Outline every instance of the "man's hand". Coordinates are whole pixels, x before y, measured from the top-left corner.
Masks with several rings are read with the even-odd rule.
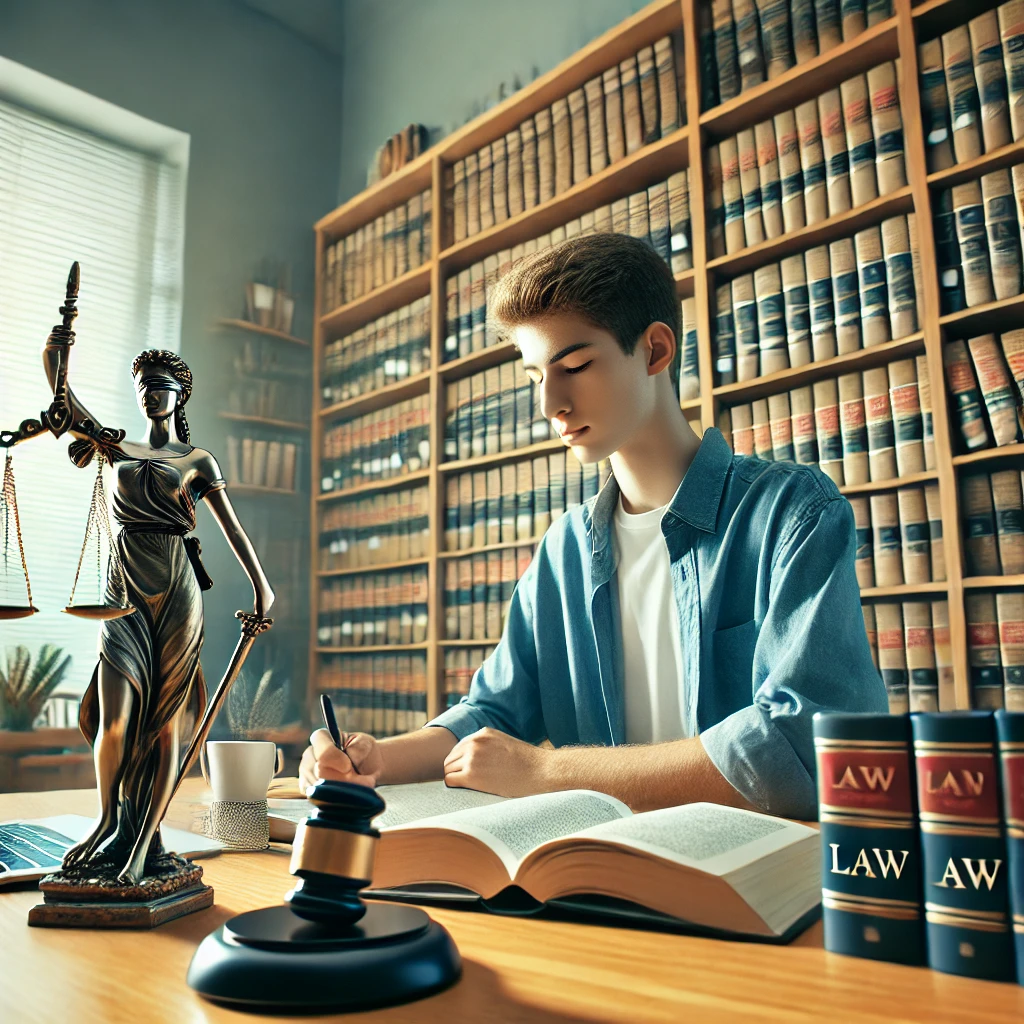
[[[455,788],[467,788],[507,797],[518,797],[548,791],[547,768],[552,751],[534,746],[491,728],[483,728],[459,741],[444,760],[444,780],[447,786]]]
[[[310,736],[311,743],[302,756],[299,768],[299,778],[304,788],[309,788],[321,780],[332,780],[350,782],[375,788],[383,766],[383,761],[379,745],[373,737],[362,733],[350,733],[344,751],[335,746],[330,734],[326,729],[319,729]]]

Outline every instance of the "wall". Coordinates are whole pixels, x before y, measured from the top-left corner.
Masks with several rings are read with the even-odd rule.
[[[523,84],[546,72],[587,43],[646,5],[644,0],[428,0],[346,0],[342,74],[341,161],[339,176],[339,203],[365,188],[367,167],[380,143],[409,123],[421,123],[445,135],[483,110],[485,97],[495,96],[500,82],[511,83],[516,75]]]

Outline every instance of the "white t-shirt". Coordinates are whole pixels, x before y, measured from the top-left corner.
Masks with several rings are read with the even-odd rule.
[[[652,743],[688,737],[685,703],[681,704],[683,671],[681,635],[671,577],[669,552],[661,530],[661,520],[668,506],[637,514],[625,513],[620,498],[613,517],[615,539],[619,557],[617,573],[624,660],[625,733],[627,743]]]

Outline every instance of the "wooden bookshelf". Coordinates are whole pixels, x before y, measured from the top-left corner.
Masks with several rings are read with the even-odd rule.
[[[246,320],[234,318],[218,318],[214,324],[217,329],[228,331],[240,331],[249,332],[269,337],[303,347],[310,347],[310,342],[282,331],[260,325]]]
[[[315,225],[317,273],[313,392],[318,410],[324,345],[428,293],[431,301],[431,368],[421,376],[319,411],[313,427],[313,479],[318,481],[321,444],[326,424],[414,395],[429,394],[431,403],[430,445],[434,460],[428,470],[317,496],[312,503],[312,556],[317,566],[319,515],[324,503],[390,488],[427,482],[431,513],[428,565],[428,643],[415,647],[427,651],[428,715],[443,709],[443,651],[492,644],[485,640],[455,641],[444,639],[443,575],[449,559],[538,543],[536,538],[456,551],[444,550],[444,489],[450,474],[491,467],[560,449],[560,441],[545,441],[521,450],[441,463],[446,385],[516,357],[514,346],[504,343],[444,363],[446,278],[489,255],[542,234],[594,208],[689,168],[692,269],[676,276],[678,294],[696,299],[700,395],[681,404],[701,430],[717,422],[719,408],[923,353],[931,381],[936,466],[931,471],[841,488],[844,494],[867,494],[907,486],[938,483],[947,579],[940,582],[863,590],[864,600],[902,600],[918,595],[948,595],[956,701],[958,707],[970,707],[964,589],[1024,585],[1017,577],[964,579],[956,473],[965,467],[994,460],[1024,465],[1024,444],[954,457],[958,442],[951,431],[942,363],[942,342],[1024,323],[1024,296],[941,317],[931,207],[933,191],[999,167],[1024,161],[1024,141],[937,174],[927,174],[918,77],[917,44],[995,5],[988,0],[894,1],[894,15],[849,41],[711,110],[701,111],[697,0],[656,0],[549,72],[446,138],[410,164],[327,214]],[[705,176],[707,146],[833,88],[855,74],[898,57],[907,186],[847,212],[725,257],[709,259],[706,233]],[[716,285],[768,263],[911,211],[917,213],[923,316],[919,331],[908,337],[739,383],[716,386],[714,378],[713,326]],[[456,243],[446,219],[445,174],[451,166],[640,48],[679,28],[684,32],[686,125],[541,204]],[[428,188],[432,194],[431,251],[427,262],[388,284],[321,316],[325,247]],[[311,649],[314,655],[339,652],[316,644],[318,585],[327,573],[312,572]],[[316,670],[310,672],[310,700],[317,692]]]

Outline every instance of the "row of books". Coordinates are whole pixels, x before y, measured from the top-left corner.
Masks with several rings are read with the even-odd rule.
[[[443,360],[450,361],[497,344],[498,338],[487,318],[494,285],[520,257],[546,250],[572,237],[596,233],[615,233],[628,234],[648,241],[677,274],[691,267],[688,172],[683,170],[643,191],[621,198],[585,214],[539,237],[493,254],[448,278],[446,282],[446,326]]]
[[[424,568],[419,570],[353,576],[321,582],[319,594],[317,628],[318,643],[322,646],[343,647],[420,643],[427,639],[428,572]]]
[[[914,965],[925,965],[943,972],[998,981],[1024,980],[1024,715],[1003,711],[893,715],[817,713],[814,720],[822,862],[822,897],[825,947],[832,952]]]
[[[474,648],[462,648],[448,649],[444,651],[443,681],[444,703],[446,709],[459,703],[463,696],[468,695],[475,671],[494,650],[493,645]]]
[[[299,443],[287,440],[260,438],[231,434],[226,439],[227,463],[225,470],[225,477],[228,484],[238,484],[278,490],[297,491],[297,466],[300,455]]]
[[[849,500],[854,512],[856,536],[855,568],[861,589],[945,581],[946,575],[938,485],[931,483],[924,486],[902,487],[869,495],[850,495]]]
[[[1024,163],[1008,169],[1000,169],[936,193],[933,218],[937,264],[940,286],[940,313],[948,314],[978,305],[1019,295],[1022,291],[1021,225],[1016,207],[1024,196]]]
[[[820,95],[722,141],[708,150],[709,253],[713,257],[723,256],[840,214],[907,185],[903,148],[903,131],[894,63],[886,62]]]
[[[430,412],[429,395],[423,395],[331,427],[323,432],[321,492],[338,491],[369,481],[398,476],[424,469],[430,464]]]
[[[892,361],[889,365],[841,375],[720,411],[719,426],[736,454],[753,455],[767,461],[793,461],[803,464],[817,464],[839,487],[893,479],[935,468],[934,439],[930,392],[925,357]]]
[[[1015,711],[1024,711],[1024,590],[988,591],[972,589],[965,594],[965,613],[967,626],[968,658],[972,707],[984,709],[1004,708]]]
[[[886,689],[890,712],[951,710],[955,708],[952,656],[950,641],[948,599],[937,600],[889,601],[865,602],[862,607],[866,631],[874,662],[879,671]]]
[[[1024,136],[1024,9],[1019,0],[1012,0],[978,16],[932,40],[919,44],[918,51],[922,112],[928,171],[935,172],[968,161]]]
[[[346,731],[361,731],[379,738],[409,732],[424,726],[427,720],[427,669],[425,656],[421,654],[406,655],[342,655],[322,656],[318,677],[319,690],[330,694],[339,722]]]
[[[451,207],[452,238],[457,243],[554,197],[650,143],[673,133],[685,123],[685,93],[681,32],[647,46],[525,120],[519,127],[452,165],[446,191]]]
[[[245,338],[234,343],[231,368],[236,377],[267,378],[278,381],[291,379],[308,382],[310,368],[305,360],[305,353],[296,346],[285,346],[269,338]]]
[[[473,549],[493,544],[539,539],[562,514],[597,494],[610,474],[610,465],[607,460],[583,465],[567,451],[560,451],[497,467],[453,475],[446,480],[445,501],[445,548],[449,551]]]
[[[324,406],[348,400],[421,373],[430,368],[431,350],[430,297],[427,296],[377,319],[343,338],[325,343],[321,377],[321,399]]]
[[[909,336],[919,329],[917,301],[921,293],[912,255],[916,250],[916,225],[914,215],[898,215],[855,234],[766,265],[716,288],[715,351],[718,382],[724,384],[749,380],[786,368],[799,366]]]
[[[430,523],[429,487],[420,486],[327,505],[321,512],[319,530],[319,570],[324,571],[364,567],[426,557],[429,545]]]
[[[1021,472],[1017,467],[988,473],[963,474],[960,479],[960,488],[966,576],[1024,575],[1024,501],[1022,497]]]
[[[891,0],[795,0],[774,3],[756,0],[703,0],[698,9],[700,39],[702,111],[734,98],[742,91],[777,77],[798,63],[814,58],[853,38],[892,14]]]
[[[297,422],[308,422],[309,409],[308,388],[305,384],[287,380],[255,379],[233,385],[228,391],[225,411],[239,415]]]
[[[432,249],[432,191],[428,189],[422,193],[388,211],[344,237],[325,247],[322,295],[322,313],[327,313],[384,285],[430,260]]]
[[[1017,329],[1000,335],[988,334],[964,341],[960,340],[949,342],[942,348],[947,388],[951,397],[963,450],[967,452],[1011,444],[1019,440],[1022,423],[1021,404],[1024,400],[1024,329]]]
[[[448,560],[445,565],[444,591],[445,638],[451,640],[487,640],[496,641],[500,639],[515,586],[530,564],[534,551],[532,544],[474,555],[464,558]]]

